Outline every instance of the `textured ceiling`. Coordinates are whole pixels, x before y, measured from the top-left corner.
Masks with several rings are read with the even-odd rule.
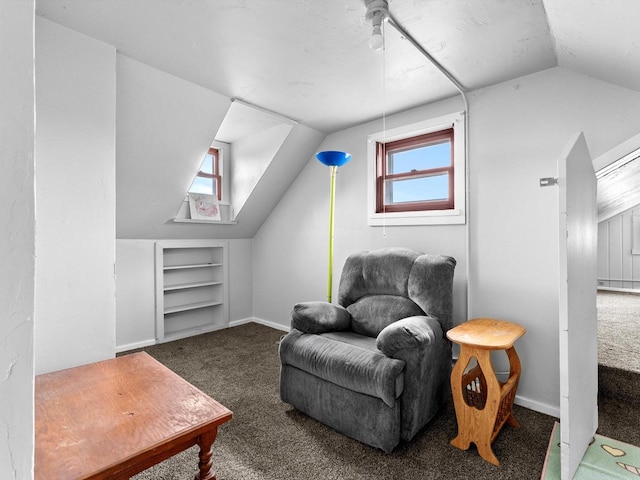
[[[275,112],[326,134],[379,117],[457,94],[455,88],[389,25],[386,29],[386,50],[375,52],[367,46],[371,28],[365,17],[364,0],[134,0],[36,0],[36,14],[117,47],[121,54],[231,98],[235,98]],[[640,14],[640,0],[389,0],[389,9],[395,20],[470,91],[558,65],[640,92],[640,36],[636,27]]]
[[[36,0],[36,14],[115,46],[122,54],[232,98],[236,98],[276,112],[324,132],[332,132],[379,116],[383,108],[390,113],[456,94],[456,90],[417,51],[387,25],[387,51],[374,52],[367,46],[371,28],[365,17],[364,0],[213,0]],[[390,15],[468,89],[475,89],[558,65],[623,86],[640,91],[640,37],[637,32],[640,2],[631,0],[389,0]]]
[[[37,0],[37,14],[117,47],[120,53],[230,97],[237,98],[276,112],[325,132],[335,131],[379,116],[384,109],[389,113],[457,94],[450,83],[390,27],[386,28],[387,46],[385,53],[372,51],[367,44],[372,29],[364,17],[365,9],[363,0],[259,0],[174,1],[140,0]],[[403,27],[468,88],[473,89],[551,67],[558,64],[542,0],[457,0],[451,1],[391,0],[390,12]]]

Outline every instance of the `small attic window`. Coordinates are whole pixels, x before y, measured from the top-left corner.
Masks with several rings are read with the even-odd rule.
[[[201,193],[216,196],[219,202],[222,200],[222,180],[220,172],[220,151],[215,148],[210,148],[205,156],[198,172],[188,192],[191,193]]]
[[[368,135],[367,165],[369,181],[367,182],[369,219],[368,224],[372,226],[465,224],[466,218],[466,193],[465,125],[463,112],[457,112]]]
[[[443,130],[391,142],[376,142],[377,159],[376,186],[376,213],[454,209],[453,127]]]

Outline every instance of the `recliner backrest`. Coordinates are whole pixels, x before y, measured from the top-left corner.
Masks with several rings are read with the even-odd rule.
[[[352,329],[359,333],[375,337],[384,327],[400,319],[415,315],[427,315],[439,320],[444,332],[452,327],[452,291],[453,275],[456,262],[452,257],[426,254],[405,248],[391,247],[370,251],[359,252],[348,256],[342,272],[339,288],[339,303],[350,311],[352,318]]]

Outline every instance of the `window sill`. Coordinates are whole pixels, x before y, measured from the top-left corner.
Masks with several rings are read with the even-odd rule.
[[[234,221],[214,220],[205,220],[174,218],[173,221],[175,223],[179,223],[202,224],[206,224],[229,225],[233,225],[237,224],[237,221],[233,220]]]
[[[221,216],[221,220],[205,219],[192,219],[190,215],[188,196],[183,202],[180,209],[174,218],[170,220],[176,223],[220,225],[233,225],[237,224],[237,221],[233,219],[233,214],[231,205],[225,202],[220,202],[219,204]]]
[[[414,212],[373,213],[369,217],[368,222],[369,226],[393,226],[416,225],[445,225],[464,224],[466,220],[463,211],[459,209],[451,210],[428,211]]]

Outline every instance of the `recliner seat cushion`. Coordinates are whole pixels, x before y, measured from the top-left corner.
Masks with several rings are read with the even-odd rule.
[[[347,311],[351,314],[351,328],[354,332],[372,337],[377,337],[382,330],[389,325],[401,319],[413,316],[424,315],[424,312],[410,299],[402,296],[394,295],[370,295],[361,298],[347,307]]]
[[[371,351],[377,354],[385,354],[377,347],[377,339],[369,336],[358,334],[352,331],[338,331],[334,332],[327,332],[320,335],[324,337],[338,342],[342,342],[350,345],[356,347]],[[404,392],[404,383],[406,372],[406,367],[402,374],[401,374],[396,377],[395,394],[396,400]],[[385,355],[388,357],[392,357],[392,355]]]
[[[403,385],[398,380],[398,376],[402,375],[405,365],[404,361],[390,358],[376,350],[361,348],[345,342],[333,340],[322,335],[305,334],[294,329],[284,337],[280,345],[280,358],[282,363],[290,365],[344,388],[379,398],[390,407],[394,405],[397,397],[401,392],[396,391],[397,385]]]

